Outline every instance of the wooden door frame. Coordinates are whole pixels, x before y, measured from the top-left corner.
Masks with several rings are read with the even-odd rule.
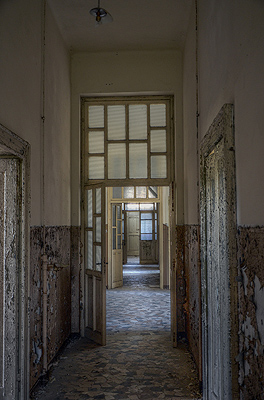
[[[80,96],[81,108],[81,117],[80,121],[81,125],[81,141],[80,139],[81,146],[80,150],[81,158],[80,168],[81,192],[81,242],[84,243],[83,222],[83,218],[84,202],[83,195],[85,187],[90,184],[87,175],[87,162],[86,147],[87,141],[85,137],[87,128],[86,125],[87,121],[86,104],[88,102],[95,104],[105,104],[105,102],[115,104],[115,102],[127,102],[134,101],[138,102],[147,101],[147,102],[168,101],[167,116],[168,129],[166,130],[167,140],[167,147],[166,151],[167,157],[167,171],[168,175],[166,179],[157,178],[123,179],[104,179],[100,180],[104,187],[127,186],[147,186],[151,185],[162,186],[171,186],[170,195],[171,200],[170,203],[171,206],[170,211],[171,220],[170,229],[171,230],[170,261],[171,276],[173,283],[175,280],[176,262],[175,251],[175,244],[172,240],[175,238],[176,216],[176,200],[175,191],[176,187],[175,180],[175,136],[174,113],[174,95],[159,95],[135,96],[116,96],[110,97],[100,96],[94,97]],[[171,320],[173,320],[172,328],[173,346],[177,345],[177,326],[176,303],[176,292],[171,296]],[[83,302],[85,289],[84,284],[84,261],[82,259],[80,285],[80,297],[81,305]],[[84,335],[84,311],[82,306],[80,309],[80,327],[81,335]],[[93,185],[100,181],[92,180]],[[172,284],[175,290],[177,285]],[[110,227],[108,227],[108,234],[110,231]],[[163,231],[160,230],[161,235]]]
[[[20,246],[19,250],[20,256],[20,266],[18,274],[18,324],[19,328],[18,347],[19,354],[18,357],[17,376],[18,388],[17,399],[22,400],[27,400],[29,397],[29,376],[30,372],[29,365],[30,343],[29,318],[29,311],[30,285],[29,281],[30,277],[30,201],[30,145],[18,136],[0,124],[0,155],[16,158],[20,160],[21,188],[21,206],[20,210],[21,214],[20,221]]]
[[[208,396],[208,358],[207,353],[208,349],[208,345],[207,341],[208,337],[207,298],[207,235],[206,212],[207,208],[206,191],[206,158],[213,152],[216,145],[222,140],[224,145],[225,168],[226,184],[226,202],[227,226],[228,238],[227,242],[229,266],[230,292],[229,314],[230,326],[230,347],[232,398],[238,400],[238,364],[236,360],[238,352],[238,322],[237,299],[237,284],[236,280],[237,272],[237,251],[236,234],[237,230],[236,213],[236,191],[235,170],[234,125],[233,104],[225,104],[222,108],[210,127],[201,144],[201,161],[200,168],[201,190],[200,196],[201,240],[201,273],[202,303],[202,349],[203,371],[203,395],[205,400],[211,400]]]

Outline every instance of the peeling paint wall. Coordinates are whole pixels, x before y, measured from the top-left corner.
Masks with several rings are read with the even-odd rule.
[[[80,293],[80,271],[82,259],[81,258],[81,228],[78,226],[72,226],[71,229],[71,333],[80,333],[80,300],[81,302]]]
[[[264,227],[239,227],[238,232],[238,259],[240,271],[239,282],[239,354],[238,358],[239,364],[239,381],[242,400],[264,400]]]
[[[200,258],[199,254],[200,236],[200,230],[198,225],[189,225],[185,227],[185,264],[187,292],[186,304],[187,320],[187,335],[190,348],[195,360],[200,376],[200,380],[202,380],[201,375],[201,348],[200,344],[201,336],[201,315],[200,292],[201,283],[200,268]]]
[[[71,227],[63,226],[58,227],[46,227],[45,232],[45,249],[48,259],[47,286],[47,363],[50,363],[62,345],[69,336],[71,332],[71,288],[72,284],[71,273],[71,267],[75,272],[75,265],[71,261],[72,248],[71,237]],[[43,237],[44,230],[43,227],[31,227],[31,271],[30,284],[31,288],[30,353],[30,388],[34,385],[43,372],[43,273],[41,259],[44,244]]]
[[[184,253],[185,249],[184,242],[184,237],[185,227],[182,225],[178,225],[176,228],[176,248],[175,246],[176,252],[176,301],[177,323],[177,330],[178,336],[186,336],[186,313],[185,309],[186,303],[186,281],[185,272]]]

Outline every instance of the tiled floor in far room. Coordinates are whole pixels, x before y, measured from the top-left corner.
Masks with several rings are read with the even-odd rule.
[[[197,399],[199,396],[197,374],[192,360],[185,344],[181,343],[177,349],[172,348],[170,340],[170,314],[169,310],[170,298],[168,290],[162,290],[157,287],[159,283],[159,271],[157,266],[144,266],[134,265],[130,263],[124,267],[124,287],[107,291],[107,345],[103,348],[83,338],[72,339],[55,364],[48,384],[44,387],[40,387],[32,398],[39,400],[61,400],[98,399],[113,400],[117,399],[130,400],[138,400],[173,399],[178,400]]]

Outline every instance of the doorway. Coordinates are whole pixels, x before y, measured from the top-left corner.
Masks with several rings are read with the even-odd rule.
[[[28,398],[29,386],[29,362],[28,333],[29,321],[28,308],[29,288],[28,281],[29,273],[28,269],[29,263],[28,239],[29,223],[28,187],[29,179],[29,145],[4,127],[0,125],[0,223],[1,227],[0,238],[0,336],[0,399],[24,400]]]
[[[236,210],[234,136],[233,108],[232,104],[226,104],[220,111],[210,128],[202,143],[201,152],[201,181],[202,185],[201,198],[201,254],[202,292],[202,325],[203,395],[205,400],[219,400],[238,399],[238,369],[236,358],[238,351],[237,294],[236,276],[237,272],[236,247]]]
[[[82,98],[81,104],[82,124],[82,164],[81,168],[82,186],[82,235],[85,251],[83,272],[81,283],[81,290],[84,294],[84,306],[81,312],[81,333],[89,332],[89,338],[98,337],[101,344],[105,344],[105,277],[108,270],[107,280],[109,287],[122,283],[122,266],[121,247],[124,240],[124,234],[121,227],[126,217],[122,209],[122,220],[119,211],[123,204],[118,196],[113,196],[114,202],[111,209],[107,208],[108,212],[108,219],[112,217],[112,223],[107,225],[108,247],[108,253],[105,238],[105,218],[103,209],[105,200],[105,187],[112,187],[117,191],[123,187],[127,194],[125,198],[131,202],[130,192],[137,188],[138,192],[135,197],[139,204],[142,197],[141,192],[148,190],[147,195],[152,198],[153,207],[156,202],[153,188],[164,185],[168,186],[174,182],[175,169],[174,165],[173,96],[141,96],[143,97]],[[150,212],[139,208],[140,226],[140,236],[139,255],[141,260],[146,263],[159,259],[161,266],[163,262],[162,252],[157,252],[158,234],[155,230],[159,223],[157,218],[158,212],[155,208]],[[109,266],[113,259],[120,261],[113,263],[119,266],[113,271]],[[174,210],[174,201],[170,201],[173,216],[171,220],[175,225]],[[151,225],[152,233],[144,229]],[[95,194],[100,191],[100,198]],[[176,307],[172,306],[174,314]],[[153,236],[151,241],[148,235]]]

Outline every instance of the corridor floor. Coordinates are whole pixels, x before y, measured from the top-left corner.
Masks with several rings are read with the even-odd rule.
[[[54,365],[47,386],[39,386],[31,398],[37,400],[61,400],[98,399],[113,400],[117,399],[130,400],[146,400],[165,399],[186,400],[199,398],[198,382],[196,370],[193,362],[184,343],[180,343],[177,349],[172,348],[170,340],[170,315],[169,310],[170,298],[168,290],[162,290],[157,287],[159,283],[159,272],[157,266],[144,267],[137,265],[126,265],[124,269],[124,287],[107,291],[107,343],[105,347],[99,346],[85,338],[76,338],[71,340]]]

